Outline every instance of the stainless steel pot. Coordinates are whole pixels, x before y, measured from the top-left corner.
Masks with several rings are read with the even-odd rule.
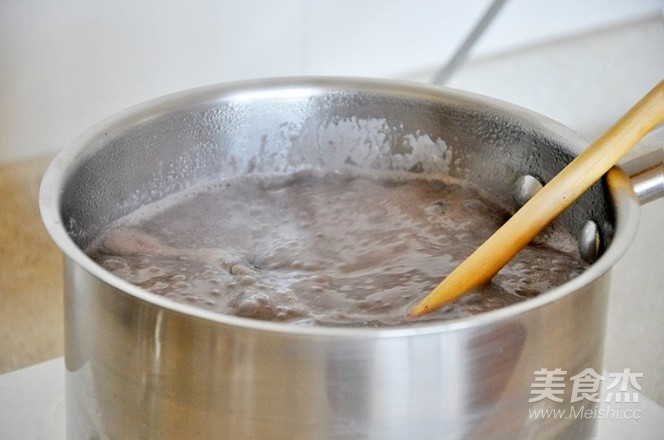
[[[616,173],[614,181],[596,184],[556,222],[556,226],[578,236],[587,258],[596,260],[586,272],[568,283],[525,302],[485,314],[459,320],[397,328],[308,328],[219,315],[150,294],[108,273],[81,251],[108,223],[142,205],[210,178],[265,172],[287,172],[310,166],[390,169],[410,173],[447,174],[473,181],[490,191],[503,203],[514,206],[515,184],[528,174],[545,183],[587,144],[579,135],[552,121],[519,108],[479,96],[422,85],[355,79],[293,78],[213,86],[164,97],[119,114],[100,124],[58,155],[43,178],[40,203],[45,226],[65,254],[66,370],[67,427],[68,439],[382,439],[582,438],[592,433],[594,421],[581,418],[564,420],[530,418],[529,409],[558,407],[549,399],[529,403],[535,370],[561,368],[570,377],[588,368],[601,371],[610,270],[629,246],[637,227],[638,200],[625,173]],[[564,397],[568,407],[592,402],[570,403],[568,386]]]

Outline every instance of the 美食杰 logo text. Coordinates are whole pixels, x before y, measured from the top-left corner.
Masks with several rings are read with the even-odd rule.
[[[641,410],[634,404],[638,403],[641,387],[637,380],[643,377],[643,373],[632,372],[629,367],[618,373],[599,374],[591,368],[587,368],[579,373],[568,378],[568,371],[558,368],[552,370],[543,368],[534,372],[534,379],[531,385],[529,404],[547,400],[556,403],[569,403],[569,407],[558,405],[554,407],[529,408],[529,418],[548,419],[594,419],[598,420],[611,419],[638,420],[641,416]]]

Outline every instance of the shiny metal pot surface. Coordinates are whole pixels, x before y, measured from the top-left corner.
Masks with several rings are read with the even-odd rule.
[[[601,371],[610,271],[631,242],[637,226],[638,202],[627,177],[619,172],[614,182],[597,184],[557,221],[557,227],[582,238],[592,224],[599,231],[584,242],[601,245],[601,256],[579,277],[534,299],[477,316],[452,321],[395,328],[308,328],[219,315],[150,294],[112,275],[91,261],[82,250],[108,223],[142,205],[189,186],[215,178],[253,173],[283,173],[313,166],[334,169],[347,167],[449,175],[470,180],[492,192],[502,203],[514,207],[515,184],[526,174],[546,182],[587,144],[583,138],[555,122],[513,106],[474,95],[423,85],[355,79],[296,78],[258,81],[206,87],[161,98],[121,113],[98,125],[57,156],[44,177],[40,202],[45,225],[65,255],[66,365],[67,434],[69,439],[511,439],[566,439],[592,436],[594,420],[530,418],[529,410],[562,407],[548,398],[529,404],[535,371],[560,368],[569,378],[588,368]],[[570,403],[570,386],[565,389],[565,407],[593,406],[591,401]],[[598,247],[584,251],[591,260]]]

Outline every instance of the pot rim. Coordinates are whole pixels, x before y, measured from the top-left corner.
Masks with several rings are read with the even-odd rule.
[[[245,99],[296,96],[310,96],[332,90],[375,91],[422,97],[444,96],[490,108],[535,125],[560,137],[573,152],[579,153],[588,143],[581,135],[560,123],[542,115],[507,102],[465,91],[419,83],[397,80],[345,77],[310,77],[286,77],[239,81],[198,87],[158,97],[128,108],[104,119],[85,131],[58,153],[46,170],[40,186],[39,203],[42,220],[52,239],[68,259],[99,279],[123,293],[158,307],[215,323],[267,332],[326,337],[396,337],[447,332],[489,325],[518,316],[547,305],[574,293],[609,272],[631,245],[637,230],[640,208],[629,178],[622,172],[608,185],[615,212],[615,232],[611,244],[599,258],[581,274],[568,282],[530,299],[498,309],[472,316],[443,321],[415,322],[407,326],[381,327],[354,327],[302,326],[223,314],[191,305],[179,303],[147,291],[105,270],[91,259],[76,245],[67,232],[60,214],[60,199],[65,182],[75,166],[104,146],[99,145],[100,138],[176,109],[210,103],[223,99]]]

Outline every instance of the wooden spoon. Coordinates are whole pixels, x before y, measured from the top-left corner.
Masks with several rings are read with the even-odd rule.
[[[471,289],[488,281],[540,232],[594,183],[598,180],[626,153],[644,136],[658,125],[664,121],[664,81],[662,81],[620,119],[604,134],[573,160],[527,202],[502,226],[486,241],[448,276],[427,296],[409,311],[409,317],[414,318],[428,314],[463,295]]]

